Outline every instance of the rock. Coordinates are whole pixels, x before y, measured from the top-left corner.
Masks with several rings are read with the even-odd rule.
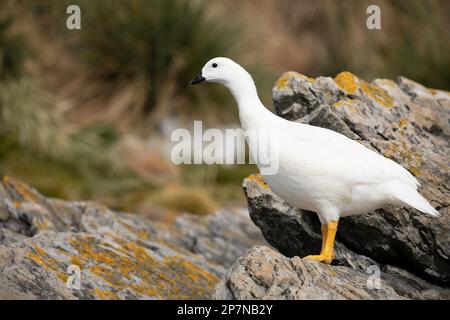
[[[277,114],[288,119],[332,129],[343,134],[392,159],[411,171],[422,184],[420,191],[443,216],[434,218],[410,208],[398,208],[388,207],[364,215],[341,218],[336,243],[336,259],[331,267],[293,259],[320,252],[321,241],[320,224],[316,214],[292,207],[274,194],[259,176],[250,176],[243,183],[251,218],[261,230],[266,240],[282,254],[292,259],[269,253],[276,258],[270,265],[277,266],[283,261],[291,265],[286,271],[291,274],[273,276],[273,282],[298,281],[304,279],[292,273],[292,264],[299,265],[304,264],[310,272],[331,270],[353,274],[357,278],[369,268],[377,267],[384,271],[382,275],[388,286],[400,296],[410,298],[448,297],[448,287],[450,280],[449,168],[448,164],[450,121],[450,92],[428,89],[410,80],[400,77],[397,82],[381,79],[368,83],[347,72],[341,73],[334,78],[322,77],[312,79],[294,72],[288,72],[279,79],[273,89],[274,106]],[[251,263],[250,259],[258,254],[267,253],[266,249],[255,249],[237,262],[228,272],[222,287],[215,297],[252,297],[296,298],[313,297],[352,298],[345,294],[321,293],[322,283],[318,283],[317,294],[312,296],[309,290],[300,283],[295,286],[300,292],[282,293],[280,297],[269,292],[275,284],[246,282],[247,277],[257,277],[250,269],[246,271],[240,268]],[[365,291],[357,297],[382,297]],[[386,289],[387,298],[395,298],[391,291]],[[347,281],[343,273],[343,282]]]
[[[174,225],[178,231],[172,231],[167,240],[194,253],[204,256],[206,259],[226,268],[230,267],[249,248],[256,244],[262,244],[266,243],[259,229],[250,221],[248,211],[243,209],[222,209],[215,214],[204,217],[186,214],[175,221]]]
[[[340,266],[331,266],[315,261],[298,258],[300,257],[289,258],[265,246],[255,246],[246,255],[238,259],[234,265],[229,269],[225,277],[216,287],[214,298],[219,299],[434,299],[439,298],[447,300],[450,296],[450,290],[445,290],[418,280],[406,273],[398,273],[394,275],[379,271],[379,277],[346,267]]]
[[[235,212],[223,210],[215,216],[194,219],[187,216],[177,219],[173,225],[158,224],[135,214],[113,212],[104,206],[93,202],[69,202],[47,198],[23,183],[6,177],[0,187],[0,212],[5,213],[0,221],[0,299],[210,299],[213,288],[233,261],[259,240],[253,235],[257,230],[242,211],[234,221]],[[69,289],[67,284],[77,277],[77,268],[79,268],[80,289]],[[246,230],[237,237],[232,239],[239,231]],[[219,228],[213,227],[213,223],[222,224]],[[220,252],[226,253],[224,258],[220,258]],[[233,229],[228,230],[225,221]],[[227,237],[231,240],[224,244]]]

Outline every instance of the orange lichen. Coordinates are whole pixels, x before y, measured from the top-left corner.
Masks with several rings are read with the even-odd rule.
[[[147,231],[140,229],[137,228],[121,220],[119,220],[119,223],[125,227],[128,230],[137,236],[139,239],[144,240],[148,240],[150,239],[150,235]]]
[[[55,276],[66,283],[68,276],[65,271],[62,267],[61,263],[49,255],[45,250],[35,244],[33,247],[34,251],[27,252],[27,258],[33,261],[38,265],[42,267],[47,271],[51,271]]]
[[[411,173],[415,176],[417,177],[421,176],[422,173],[421,173],[420,169],[414,166],[409,166],[408,168]]]
[[[421,155],[411,150],[408,144],[404,141],[394,141],[389,144],[385,150],[383,150],[383,155],[388,158],[399,158],[406,162],[408,170],[415,176],[417,177],[421,175],[420,169],[422,165],[423,161]]]
[[[267,189],[269,189],[269,187],[260,174],[253,174],[248,177],[248,179],[251,181],[253,181],[257,183]]]
[[[277,80],[275,85],[277,90],[280,90],[285,88],[291,78],[296,78],[294,77],[300,78],[307,81],[312,82],[314,81],[314,79],[303,75],[299,73],[293,71],[290,71],[286,72]]]
[[[120,298],[116,293],[110,290],[103,290],[96,288],[94,290],[94,295],[98,297],[99,299],[104,300],[119,300]]]
[[[356,76],[351,73],[347,71],[346,71],[339,73],[334,79],[338,86],[345,91],[350,94],[355,94],[357,91],[359,87],[359,80]]]
[[[122,290],[128,290],[137,294],[150,297],[172,299],[206,298],[218,279],[215,275],[211,274],[184,258],[173,256],[167,256],[161,259],[153,256],[146,248],[135,242],[116,236],[112,240],[112,246],[101,239],[89,236],[77,236],[70,241],[71,245],[78,251],[77,257],[87,270],[103,280],[105,284],[113,288],[115,292]],[[108,292],[98,292],[95,294],[101,298],[111,298]]]
[[[343,99],[338,101],[332,105],[336,108],[342,107],[346,107],[348,108],[350,112],[357,112],[357,108],[356,110],[355,105],[356,100],[354,99]]]
[[[336,277],[337,275],[337,274],[334,270],[330,269],[327,270],[328,272],[332,277]]]
[[[347,71],[345,71],[338,74],[334,79],[337,85],[344,91],[348,94],[357,94],[359,90],[364,93],[368,97],[376,102],[380,105],[385,107],[390,108],[395,106],[394,101],[390,95],[383,89],[375,85],[367,83],[351,73]]]
[[[80,259],[80,258],[76,256],[72,256],[70,259],[70,263],[77,266],[81,269],[83,269],[85,262]]]
[[[33,219],[33,226],[38,230],[52,229],[53,227],[53,223],[49,220],[46,218],[42,216],[40,216],[35,219]]]
[[[368,96],[374,100],[379,104],[385,107],[390,108],[394,107],[395,105],[393,98],[383,89],[377,86],[369,84],[365,81],[361,81],[361,90]]]
[[[408,124],[409,123],[407,119],[403,118],[401,118],[399,122],[399,128],[405,128]]]
[[[31,190],[29,186],[20,181],[11,178],[4,175],[2,182],[4,187],[8,190],[12,190],[12,196],[14,197],[15,205],[17,208],[21,202],[28,201],[35,202],[35,203],[39,201],[37,194]]]

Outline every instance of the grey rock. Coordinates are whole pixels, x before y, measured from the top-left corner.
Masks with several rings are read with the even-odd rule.
[[[171,242],[194,253],[202,255],[206,259],[226,268],[230,267],[246,250],[254,245],[266,243],[260,231],[249,219],[249,214],[247,209],[222,209],[212,215],[206,216],[199,216],[186,214],[177,219],[174,224],[175,229],[168,234],[167,241]]]
[[[288,72],[279,79],[273,89],[274,104],[277,114],[288,119],[332,129],[360,142],[370,148],[399,163],[415,175],[422,185],[420,191],[443,216],[436,219],[410,208],[384,208],[368,214],[341,219],[337,237],[338,249],[342,245],[353,252],[366,256],[380,264],[395,265],[427,279],[448,286],[450,279],[450,223],[449,202],[450,168],[448,163],[450,122],[450,93],[444,91],[429,89],[413,81],[400,77],[398,82],[379,78],[370,84],[348,72],[342,72],[333,79],[328,77],[309,78],[294,72]],[[268,242],[289,256],[315,253],[319,247],[317,219],[283,204],[270,193],[261,193],[261,188],[250,190],[248,181],[243,183],[247,193],[252,219],[260,227]],[[316,240],[312,243],[297,244],[296,240],[306,236]],[[290,221],[288,225],[274,222],[275,215],[284,216],[283,222]],[[298,231],[307,228],[310,232]],[[277,241],[276,235],[284,239]],[[294,223],[293,214],[298,222]]]
[[[408,275],[400,274],[394,275],[379,271],[379,277],[374,278],[373,274],[366,273],[341,266],[332,266],[310,260],[303,260],[298,257],[289,258],[265,246],[255,246],[246,255],[238,259],[234,265],[229,269],[225,277],[216,287],[214,298],[219,299],[334,299],[428,299],[433,298],[448,299],[450,291],[417,281]]]
[[[5,178],[0,186],[0,204],[7,212],[6,218],[0,221],[0,299],[209,299],[215,285],[225,273],[225,267],[229,266],[236,257],[241,255],[259,239],[247,239],[245,234],[240,231],[248,228],[247,236],[259,232],[243,211],[234,222],[235,212],[224,210],[203,220],[183,217],[173,225],[163,225],[134,214],[113,212],[103,205],[92,202],[70,202],[47,198],[20,181]],[[79,268],[80,287],[74,289],[69,285],[74,278],[70,268]],[[216,240],[227,244],[214,244],[214,231],[223,236]],[[219,258],[221,250],[227,258]],[[238,239],[232,238],[239,232]],[[184,235],[190,229],[191,235]],[[219,229],[213,225],[221,224]],[[232,230],[239,225],[240,229]]]
[[[384,208],[364,215],[341,218],[335,245],[336,257],[331,266],[300,258],[320,251],[321,241],[320,223],[315,213],[292,207],[273,193],[259,175],[252,175],[243,181],[243,185],[252,221],[260,228],[267,242],[280,252],[261,246],[254,247],[228,270],[226,276],[216,287],[214,297],[218,299],[449,299],[450,264],[449,259],[450,244],[449,223],[449,172],[448,159],[450,93],[426,88],[408,79],[399,78],[398,83],[388,80],[376,80],[370,84],[347,72],[340,73],[335,79],[327,77],[312,79],[294,72],[288,72],[278,80],[273,90],[274,105],[277,114],[288,119],[331,129],[343,134],[396,161],[412,172],[422,184],[421,192],[443,215],[437,219],[430,217],[410,208]],[[379,286],[372,280],[380,278]]]

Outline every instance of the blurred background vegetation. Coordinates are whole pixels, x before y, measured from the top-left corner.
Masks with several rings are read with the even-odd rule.
[[[334,75],[343,70],[349,70],[368,80],[405,76],[430,87],[446,89],[450,88],[449,25],[450,2],[443,0],[393,0],[389,1],[341,0],[243,0],[239,1],[217,0],[2,0],[0,4],[0,174],[20,178],[50,196],[72,199],[94,199],[120,210],[135,211],[159,218],[162,212],[187,212],[206,214],[223,205],[244,205],[244,199],[240,185],[244,177],[257,170],[252,166],[211,166],[195,165],[176,167],[168,161],[170,131],[178,127],[190,127],[194,119],[204,120],[204,127],[236,127],[238,119],[234,102],[223,87],[209,85],[207,91],[189,87],[188,82],[212,56],[229,56],[247,67],[254,76],[264,102],[271,107],[271,86],[284,71],[294,70],[309,76]],[[377,4],[381,7],[382,29],[374,32],[365,28],[368,4]],[[78,31],[66,29],[66,9],[69,4],[80,5],[82,29]]]

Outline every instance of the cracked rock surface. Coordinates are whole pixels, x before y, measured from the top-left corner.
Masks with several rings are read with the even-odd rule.
[[[71,202],[46,198],[22,182],[6,177],[0,185],[0,299],[209,299],[214,287],[230,265],[252,245],[263,242],[260,232],[251,222],[245,211],[222,210],[210,216],[201,218],[187,215],[177,218],[173,225],[159,224],[134,214],[112,212],[105,206],[92,202]],[[73,267],[80,269],[78,273],[74,274]],[[80,280],[78,287],[75,278]]]
[[[216,286],[215,299],[396,299],[450,299],[449,291],[429,284],[403,271],[395,273],[386,273],[377,269],[370,269],[372,273],[370,274],[343,266],[331,266],[315,261],[303,259],[297,257],[289,258],[270,248],[263,246],[255,246],[244,256],[238,259],[228,271],[224,279]],[[380,273],[380,281],[375,280],[373,271]]]

